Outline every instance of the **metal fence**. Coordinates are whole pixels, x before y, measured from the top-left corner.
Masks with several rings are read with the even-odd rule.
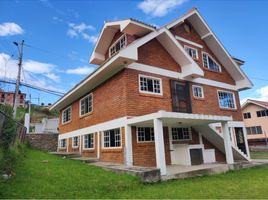
[[[18,122],[13,119],[11,119],[15,122],[16,130],[16,137],[13,138],[13,143],[17,138],[19,142],[24,142],[26,134],[26,130],[27,130],[25,126],[24,128],[24,125]],[[3,132],[3,126],[7,119],[10,118],[10,117],[6,115],[1,110],[0,113],[0,137]]]

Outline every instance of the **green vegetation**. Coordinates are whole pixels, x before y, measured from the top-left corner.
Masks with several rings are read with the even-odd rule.
[[[59,112],[54,110],[53,111],[49,111],[49,109],[47,107],[35,105],[32,105],[31,110],[31,121],[32,123],[37,122],[41,122],[43,118],[52,118],[59,117]]]
[[[140,182],[138,178],[127,175],[120,175],[92,166],[77,161],[65,159],[42,152],[34,150],[28,150],[26,154],[26,158],[21,162],[17,166],[16,176],[9,181],[0,183],[0,198],[62,198],[66,199],[75,198],[165,198],[233,198],[268,198],[268,167],[259,167],[210,176],[192,178],[190,179],[172,181],[154,184],[144,184]]]
[[[252,159],[268,159],[268,152],[263,152],[251,151],[250,154]]]

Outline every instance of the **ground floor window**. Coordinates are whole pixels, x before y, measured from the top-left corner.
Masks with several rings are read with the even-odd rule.
[[[172,128],[172,140],[175,141],[191,140],[191,133],[189,128],[187,126],[186,128],[182,127],[177,127],[179,128]]]
[[[114,129],[105,131],[103,133],[103,147],[107,148],[112,147],[121,147],[121,132],[119,128],[118,129]]]
[[[72,147],[74,148],[78,147],[78,136],[76,136],[72,138]]]
[[[246,127],[247,133],[248,134],[262,134],[262,127],[260,126],[253,126],[251,127]]]
[[[138,127],[137,130],[137,138],[138,142],[147,142],[154,141],[154,129],[150,127]]]
[[[66,148],[67,144],[66,145],[67,139],[61,139],[60,142],[60,148]]]
[[[90,133],[92,134],[88,134],[84,135],[84,149],[93,149],[94,147],[94,133]]]

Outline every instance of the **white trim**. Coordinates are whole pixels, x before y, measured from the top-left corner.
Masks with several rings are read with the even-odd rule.
[[[72,121],[72,105],[69,106],[63,110],[62,111],[62,117],[61,115],[62,119],[61,122],[62,120],[62,125],[66,124]],[[70,108],[70,120],[65,122],[63,122],[64,116],[64,112],[68,109]]]
[[[194,50],[196,54],[196,58],[195,58],[191,56],[193,58],[191,59],[198,60],[199,60],[199,54],[197,49],[187,45],[184,45],[184,50],[188,53],[186,49],[187,48],[191,50]]]
[[[168,77],[176,79],[187,80],[189,81],[189,79],[187,79],[183,78],[181,73],[173,71],[160,68],[156,66],[147,65],[138,63],[133,63],[129,65],[128,64],[127,68],[139,71],[150,73],[154,74]],[[234,85],[229,84],[221,82],[203,78],[195,78],[191,80],[190,81],[190,82],[207,85],[226,89],[233,90],[237,91],[237,87]]]
[[[83,136],[83,144],[82,147],[83,145],[83,150],[94,150],[95,148],[95,133],[88,133],[84,135]],[[85,136],[87,135],[91,135],[89,134],[93,134],[93,147],[91,148],[85,148]]]
[[[199,85],[192,85],[192,91],[193,97],[201,99],[204,99],[205,98],[204,93],[204,91],[203,86]],[[194,88],[200,88],[201,90],[201,94],[202,96],[201,97],[197,96],[195,96],[194,92]]]
[[[220,64],[208,53],[204,51],[202,51],[202,61],[203,67],[209,70],[217,72],[222,72],[221,68],[222,68]],[[219,66],[219,71],[215,71],[215,70],[209,68],[209,66],[207,68],[204,64],[204,60],[203,55],[205,54],[207,56],[214,62]],[[209,64],[209,62],[207,59],[208,66]]]
[[[122,132],[121,127],[116,128],[103,131],[102,132],[102,149],[122,149],[123,145],[122,147]],[[114,129],[119,129],[120,137],[120,146],[112,147],[104,147],[104,132],[107,131],[116,130]]]
[[[132,130],[131,126],[127,125],[126,125],[124,129],[125,131],[125,164],[128,166],[132,166],[133,164],[133,153],[132,136]]]
[[[141,74],[140,73],[138,77],[139,87],[139,92],[141,93],[150,94],[163,96],[163,90],[162,83],[162,79],[160,78],[155,77]],[[140,79],[142,78],[146,78],[154,80],[158,80],[160,85],[160,93],[153,92],[147,91],[145,91],[141,90],[141,83]]]
[[[78,140],[79,137],[78,136],[74,136],[73,138],[72,136],[72,148],[75,149],[79,147],[79,138]],[[77,146],[74,146],[74,138],[77,137],[77,144],[78,142]]]
[[[176,39],[189,44],[195,46],[199,48],[203,48],[204,47],[200,44],[194,42],[186,39],[182,37],[175,35],[175,37]]]
[[[109,57],[111,57],[121,50],[127,46],[127,39],[126,34],[124,34],[121,36],[114,42],[113,43],[109,48],[108,51],[109,49]],[[121,48],[120,46],[120,50],[116,52],[112,55],[111,54],[110,49],[116,45],[116,43],[120,41],[124,36],[125,40],[125,45]]]
[[[93,92],[90,93],[79,100],[79,116],[82,117],[88,114],[88,113],[92,113],[93,111]],[[81,101],[90,96],[91,94],[91,106],[92,108],[90,112],[84,113],[82,116],[81,113]]]
[[[236,110],[237,110],[236,100],[236,96],[235,96],[234,92],[223,90],[217,89],[218,104],[221,109]],[[221,107],[220,103],[219,92],[231,93],[233,95],[234,107],[235,108],[229,108]]]

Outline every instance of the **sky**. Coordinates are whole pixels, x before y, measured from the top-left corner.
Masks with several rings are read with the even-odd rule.
[[[268,1],[262,0],[233,1],[229,0],[202,0],[197,1],[191,0],[122,0],[112,1],[104,0],[94,1],[70,0],[66,1],[40,0],[1,0],[0,5],[1,10],[0,17],[0,80],[15,80],[17,75],[19,50],[12,42],[20,42],[24,39],[22,82],[36,86],[65,93],[94,70],[97,66],[87,63],[105,21],[134,18],[159,27],[180,16],[195,6],[231,55],[246,61],[242,68],[254,84],[252,89],[240,92],[240,99],[242,103],[248,98],[268,101],[268,67],[267,63],[268,41],[267,35],[268,31]],[[31,93],[32,103],[54,103],[60,96],[49,94],[22,86],[21,91],[27,93],[27,100]],[[0,83],[0,88],[7,90],[14,90],[14,86]]]

